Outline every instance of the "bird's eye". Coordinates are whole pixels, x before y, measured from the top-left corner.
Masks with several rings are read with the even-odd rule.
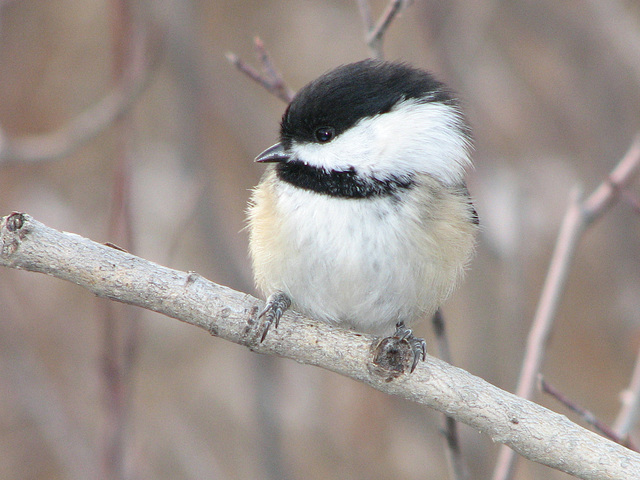
[[[322,143],[326,143],[330,141],[334,138],[335,134],[334,128],[330,127],[321,127],[315,130],[315,137],[318,142]]]

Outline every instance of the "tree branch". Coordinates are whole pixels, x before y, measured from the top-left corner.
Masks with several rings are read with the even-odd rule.
[[[311,365],[315,365],[365,383],[381,391],[431,407],[488,435],[495,441],[506,444],[527,458],[587,480],[610,478],[633,480],[640,477],[640,455],[571,422],[564,416],[502,390],[469,373],[430,356],[411,374],[403,374],[396,378],[380,374],[380,366],[371,364],[371,350],[376,341],[374,337],[315,322],[294,312],[286,312],[278,328],[271,331],[264,342],[259,341],[262,331],[255,318],[262,302],[249,295],[216,284],[195,273],[182,272],[158,265],[120,250],[100,244],[74,234],[57,231],[22,213],[14,213],[0,220],[0,266],[43,273],[77,284],[99,296],[148,309],[199,327],[219,337],[247,347],[257,353],[278,355]]]
[[[262,72],[260,72],[240,58],[235,54],[230,52],[226,54],[227,60],[231,63],[241,72],[254,81],[259,84],[269,92],[288,104],[293,98],[295,94],[293,90],[288,87],[283,78],[281,73],[276,69],[266,48],[263,42],[259,37],[254,37],[254,46],[257,58],[261,65]]]
[[[400,12],[411,4],[413,0],[390,0],[385,10],[375,24],[372,19],[370,6],[368,0],[357,0],[364,27],[365,41],[370,51],[370,57],[378,59],[383,59],[383,48],[382,44],[385,33],[393,21]]]
[[[569,271],[580,239],[587,228],[613,206],[620,197],[619,193],[634,177],[640,168],[640,135],[638,135],[627,152],[605,180],[593,192],[590,196],[583,200],[578,190],[574,189],[562,223],[540,298],[527,341],[527,346],[516,393],[523,398],[531,399],[544,358],[547,344],[554,324],[556,313],[563,295]],[[515,457],[512,451],[502,448],[499,454],[492,480],[506,480],[510,478],[514,467]]]
[[[594,413],[578,404],[571,399],[554,386],[547,382],[541,374],[539,377],[539,386],[541,391],[551,396],[561,403],[566,407],[578,415],[588,424],[605,436],[615,442],[623,445],[631,450],[638,451],[631,439],[622,437],[612,428],[597,417]]]
[[[632,429],[636,425],[640,411],[640,350],[637,354],[635,363],[629,387],[621,393],[622,406],[614,424],[614,430],[620,437],[628,437]]]
[[[458,432],[457,423],[450,417],[443,413],[443,423],[442,432],[449,465],[450,477],[454,480],[465,480],[469,479],[469,471],[462,455],[460,442]],[[446,363],[453,364],[452,356],[448,338],[445,320],[440,308],[438,309],[432,318],[432,324],[437,347],[438,357]]]

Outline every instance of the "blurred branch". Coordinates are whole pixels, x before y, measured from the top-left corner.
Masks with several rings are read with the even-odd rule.
[[[358,5],[364,28],[365,36],[368,36],[370,31],[374,28],[374,23],[372,15],[371,8],[369,0],[356,0]]]
[[[622,407],[618,415],[614,424],[614,430],[620,437],[628,437],[637,422],[640,411],[640,350],[636,356],[636,360],[629,387],[621,394]]]
[[[280,72],[276,69],[266,48],[260,37],[254,37],[254,46],[259,64],[263,71],[259,71],[231,52],[226,54],[227,59],[241,72],[255,82],[259,84],[269,92],[282,100],[286,103],[290,103],[294,96],[294,91],[287,86]],[[372,58],[383,59],[382,44],[384,35],[391,24],[400,12],[411,4],[413,0],[391,0],[378,21],[374,24],[371,16],[371,12],[368,0],[357,0],[365,27],[365,40],[370,50]]]
[[[469,472],[462,455],[457,425],[454,419],[443,413],[443,435],[451,477],[453,480],[464,480],[469,478]],[[445,362],[453,364],[451,352],[446,329],[446,323],[443,314],[439,308],[432,318],[432,325],[435,336],[439,358]]]
[[[254,45],[257,57],[262,68],[262,72],[260,72],[233,53],[227,53],[226,57],[237,69],[262,86],[270,93],[281,99],[286,103],[290,103],[295,93],[286,85],[280,72],[276,69],[264,44],[259,37],[254,37]]]
[[[402,374],[392,380],[379,366],[371,363],[373,346],[377,343],[375,337],[346,330],[314,321],[294,312],[286,312],[278,328],[271,331],[264,342],[259,341],[263,330],[255,318],[263,303],[250,295],[217,285],[194,273],[176,271],[74,234],[57,231],[22,213],[14,213],[0,220],[0,266],[48,274],[77,284],[99,296],[148,309],[199,327],[219,337],[247,347],[257,353],[283,356],[306,364],[318,366],[365,383],[381,391],[431,407],[490,436],[494,441],[506,444],[529,459],[587,480],[609,478],[632,480],[640,477],[640,455],[571,422],[564,416],[502,390],[469,373],[430,356],[411,374]]]
[[[579,241],[586,229],[598,219],[620,199],[620,192],[632,179],[637,173],[640,166],[640,135],[635,138],[630,148],[610,174],[585,200],[581,200],[578,190],[574,189],[561,227],[538,305],[529,334],[523,363],[516,392],[518,396],[528,399],[532,398],[537,378],[543,362],[548,340],[551,333],[558,307],[564,291],[569,270]],[[505,480],[511,477],[516,457],[511,450],[503,448],[500,452],[494,473],[493,480]]]
[[[108,480],[136,479],[137,466],[130,459],[132,427],[130,420],[133,385],[133,373],[139,345],[139,310],[101,299],[97,302],[98,320],[102,329],[102,373],[104,409],[101,434],[102,478]],[[131,204],[131,142],[134,123],[130,115],[113,119],[112,127],[115,134],[114,153],[114,168],[110,199],[109,238],[122,247],[131,251],[135,250]],[[128,68],[141,72],[145,71],[144,59],[138,52],[141,41],[136,42],[136,34],[140,29],[131,0],[112,0],[108,3],[110,10],[111,45],[113,54],[112,75],[115,81],[124,76]]]
[[[48,133],[14,138],[9,137],[0,126],[0,164],[45,162],[64,158],[99,134],[128,112],[148,83],[153,65],[159,55],[155,52],[148,52],[148,38],[145,29],[140,29],[133,37],[133,51],[130,57],[131,63],[125,66],[122,75],[109,93],[91,107],[77,115],[56,130]]]
[[[368,0],[357,0],[365,31],[365,41],[370,51],[371,58],[381,59],[384,57],[383,52],[383,38],[388,28],[401,11],[412,4],[412,0],[390,0],[389,4],[376,23],[373,22],[370,5]]]
[[[540,388],[542,392],[550,395],[566,407],[580,416],[585,422],[593,427],[607,437],[616,442],[634,451],[638,451],[634,444],[629,438],[618,435],[610,426],[599,420],[595,414],[579,405],[568,397],[555,387],[547,382],[541,374],[539,380]]]

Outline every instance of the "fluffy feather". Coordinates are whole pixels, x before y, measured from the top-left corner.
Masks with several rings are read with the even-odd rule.
[[[469,154],[469,131],[452,95],[427,73],[402,64],[368,60],[334,69],[303,88],[288,107],[281,124],[281,143],[265,151],[257,160],[271,163],[253,195],[249,206],[250,250],[256,283],[267,296],[282,291],[292,302],[292,308],[319,320],[377,334],[388,333],[398,322],[409,325],[433,314],[454,290],[473,252],[477,218],[464,184],[465,169],[471,165]]]
[[[344,325],[361,331],[379,334],[386,333],[401,320],[408,325],[432,315],[452,292],[473,252],[475,225],[473,221],[474,212],[463,188],[442,189],[436,180],[427,175],[421,175],[418,181],[421,187],[408,190],[396,201],[389,201],[388,197],[355,200],[328,196],[290,186],[278,180],[272,167],[259,187],[254,191],[249,211],[250,231],[250,249],[256,281],[259,288],[267,294],[281,290],[293,300],[293,309],[322,321]]]

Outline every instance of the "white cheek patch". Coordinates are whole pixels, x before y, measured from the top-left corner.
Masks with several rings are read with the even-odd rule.
[[[464,125],[461,115],[455,107],[437,102],[420,103],[414,100],[408,100],[399,104],[387,113],[364,119],[326,144],[307,143],[303,144],[295,143],[290,147],[294,157],[310,165],[331,170],[347,170],[352,167],[360,174],[374,176],[381,179],[414,173],[426,173],[447,184],[460,184],[463,180],[465,169],[471,166],[469,154],[470,145],[467,136],[463,133]]]
[[[325,144],[313,143],[294,143],[291,148],[293,158],[300,160],[309,165],[326,169],[327,170],[347,170],[351,167],[357,168],[362,164],[363,160],[372,154],[369,144],[371,141],[367,132],[358,125],[340,135],[331,141]]]

